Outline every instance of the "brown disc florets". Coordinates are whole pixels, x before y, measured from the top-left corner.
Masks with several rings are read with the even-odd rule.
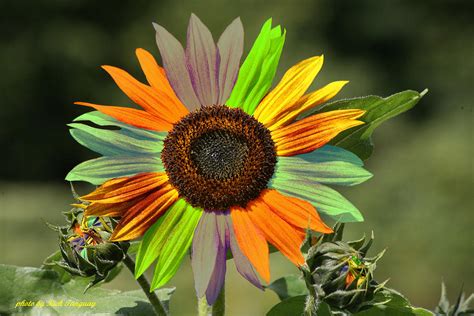
[[[187,115],[175,125],[164,141],[164,148],[161,155],[162,160],[171,183],[186,200],[195,207],[199,207],[209,210],[226,210],[232,206],[240,206],[245,207],[248,202],[256,198],[267,185],[273,174],[276,162],[275,146],[268,129],[254,118],[241,110],[219,105],[203,107]]]

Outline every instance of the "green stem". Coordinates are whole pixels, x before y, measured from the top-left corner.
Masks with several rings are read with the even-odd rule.
[[[211,308],[207,303],[206,297],[204,295],[203,297],[198,299],[198,316],[207,316],[211,315]]]
[[[154,291],[150,291],[150,284],[143,274],[137,278],[137,281],[153,307],[156,315],[161,316],[167,316],[167,313],[163,306],[161,302]],[[132,275],[134,275],[135,263],[131,257],[127,253],[123,261],[126,267],[131,271]]]
[[[308,267],[302,267],[301,270],[302,273],[307,287],[309,291],[309,295],[307,297],[306,304],[305,302],[304,316],[311,316],[316,315],[316,306],[318,305],[316,301],[316,297],[317,297],[316,291],[313,285],[312,276],[311,272],[310,272]]]
[[[225,312],[225,286],[224,284],[215,302],[212,306],[208,306],[206,298],[205,296],[199,299],[198,300],[198,315],[201,316],[224,316]]]
[[[212,307],[212,316],[224,316],[225,312],[225,284],[224,284],[219,294],[217,299]]]

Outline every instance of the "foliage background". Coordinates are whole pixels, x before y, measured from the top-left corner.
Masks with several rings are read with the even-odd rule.
[[[321,86],[331,80],[351,80],[339,98],[372,94],[386,96],[405,89],[431,89],[414,110],[382,126],[375,134],[376,151],[367,164],[375,177],[365,184],[343,191],[362,211],[367,221],[347,226],[348,239],[375,230],[376,240],[373,254],[387,246],[388,250],[376,273],[378,280],[391,279],[389,285],[407,295],[415,305],[431,308],[435,306],[439,297],[441,279],[445,281],[453,298],[463,282],[467,292],[474,292],[473,175],[472,89],[474,65],[472,40],[474,33],[472,18],[474,3],[468,0],[395,1],[346,0],[244,1],[118,1],[66,0],[0,1],[0,57],[2,73],[0,77],[0,146],[2,150],[0,176],[0,263],[38,266],[46,255],[57,249],[56,234],[47,229],[42,219],[55,223],[62,223],[60,212],[66,210],[72,201],[64,175],[76,164],[95,155],[74,142],[67,131],[66,123],[87,110],[71,103],[78,100],[107,104],[131,105],[127,99],[99,67],[102,63],[120,66],[143,79],[133,52],[135,47],[144,47],[158,56],[151,21],[157,21],[184,42],[189,13],[194,12],[209,26],[216,39],[233,18],[240,16],[245,26],[247,52],[265,18],[270,17],[287,28],[287,38],[278,76],[288,67],[303,58],[325,53],[325,65],[313,87]],[[229,315],[262,314],[278,301],[275,293],[258,291],[238,277],[231,263],[227,285]],[[195,309],[192,276],[189,262],[185,262],[180,272],[170,283],[178,287],[171,304],[174,315],[194,315]],[[272,254],[273,278],[298,271],[278,254]],[[125,272],[107,287],[136,289],[131,276]],[[82,193],[90,188],[80,187]]]

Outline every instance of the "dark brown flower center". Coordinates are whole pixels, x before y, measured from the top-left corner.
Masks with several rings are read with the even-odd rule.
[[[246,206],[248,202],[256,198],[267,185],[274,172],[276,160],[275,146],[269,131],[258,121],[241,110],[218,105],[202,108],[185,116],[182,120],[175,124],[165,140],[161,157],[171,184],[177,189],[181,196],[194,206],[203,208],[207,210],[226,210],[232,206]]]

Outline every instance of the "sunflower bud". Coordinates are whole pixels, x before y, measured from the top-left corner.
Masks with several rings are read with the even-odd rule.
[[[342,310],[347,310],[351,312],[357,312],[363,306],[368,308],[368,302],[372,301],[374,294],[383,288],[384,284],[378,284],[373,278],[373,273],[375,269],[377,260],[383,256],[384,251],[371,258],[365,256],[373,241],[373,236],[366,244],[365,237],[359,240],[348,242],[342,242],[343,225],[339,225],[334,228],[334,234],[325,235],[318,240],[314,240],[312,245],[309,249],[307,255],[307,268],[303,269],[307,284],[315,291],[311,291],[313,296],[312,300],[316,308],[322,301],[333,307]]]
[[[88,204],[79,200],[79,203],[73,205],[72,210],[64,213],[68,224],[60,227],[54,226],[52,228],[59,232],[60,249],[63,260],[56,263],[72,274],[87,277],[95,276],[86,289],[103,280],[108,276],[109,272],[119,264],[124,258],[129,246],[129,242],[108,242],[116,223],[113,218],[90,216],[84,216],[84,210]]]

